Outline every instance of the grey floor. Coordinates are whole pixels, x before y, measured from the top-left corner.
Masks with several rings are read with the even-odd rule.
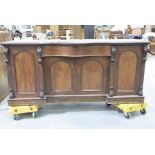
[[[0,128],[19,129],[23,129],[28,128],[32,129],[47,128],[60,128],[64,129],[67,128],[71,129],[80,128],[112,128],[117,129],[121,128],[125,129],[134,128],[144,128],[148,129],[155,128],[155,91],[154,93],[155,87],[155,56],[148,55],[148,59],[146,63],[146,66],[144,82],[144,92],[145,100],[148,104],[147,111],[147,115],[141,115],[140,112],[136,112],[132,113],[131,119],[124,119],[123,113],[119,113],[114,107],[109,108],[108,109],[104,103],[90,103],[70,105],[47,105],[41,108],[36,119],[31,118],[31,114],[27,114],[21,115],[19,120],[16,121],[11,118],[13,117],[9,115],[8,112],[7,97],[2,101],[0,105]]]

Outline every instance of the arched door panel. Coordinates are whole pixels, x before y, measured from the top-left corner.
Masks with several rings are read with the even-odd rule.
[[[26,52],[20,52],[20,53],[16,55],[15,60],[15,66],[16,82],[18,95],[19,94],[34,93],[36,92],[35,81],[35,68],[34,68],[35,66],[33,58],[31,54]]]
[[[118,63],[118,84],[117,88],[118,92],[133,92],[135,91],[136,77],[137,58],[136,54],[134,52],[130,51],[125,51],[127,52],[124,52],[120,55]]]

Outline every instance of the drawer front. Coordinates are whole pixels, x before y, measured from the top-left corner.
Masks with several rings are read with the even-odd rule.
[[[43,47],[43,57],[54,56],[59,56],[72,57],[76,57],[93,56],[110,56],[111,52],[110,54],[110,46],[102,45],[95,45],[91,46],[49,46]]]

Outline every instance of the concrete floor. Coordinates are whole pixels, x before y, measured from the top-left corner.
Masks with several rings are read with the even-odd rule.
[[[27,114],[21,115],[19,120],[15,121],[8,113],[7,98],[2,101],[0,105],[0,128],[19,129],[25,129],[32,128],[30,129],[49,128],[64,128],[62,129],[68,128],[72,129],[77,128],[116,128],[114,129],[121,128],[147,128],[145,129],[155,128],[155,92],[154,94],[155,86],[155,56],[148,55],[148,59],[146,63],[145,77],[144,80],[144,92],[145,100],[148,104],[147,113],[146,115],[141,115],[140,112],[136,112],[132,113],[131,119],[125,119],[122,113],[118,113],[114,107],[107,108],[104,103],[90,103],[71,105],[47,105],[41,108],[36,119],[31,118],[31,114]]]

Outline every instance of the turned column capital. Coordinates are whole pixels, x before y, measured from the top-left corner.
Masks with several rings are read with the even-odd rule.
[[[4,61],[6,62],[7,65],[9,62],[9,48],[8,47],[4,47],[3,51],[5,56],[5,57]]]
[[[114,46],[112,46],[111,49],[111,63],[113,64],[115,62],[116,58],[115,59],[117,48]]]
[[[42,49],[39,45],[37,48],[38,60],[39,64],[43,63],[42,62]]]

